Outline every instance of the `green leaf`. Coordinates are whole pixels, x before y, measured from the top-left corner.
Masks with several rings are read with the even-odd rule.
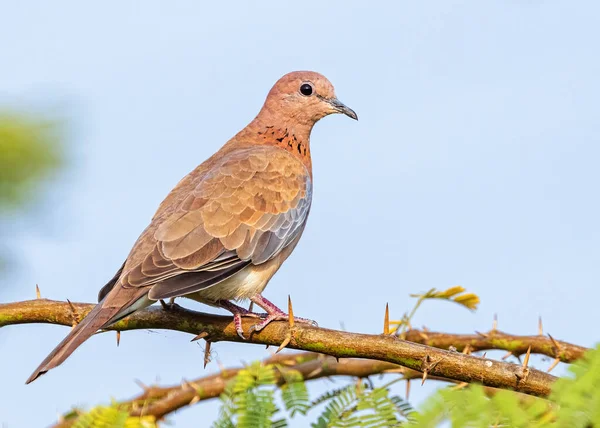
[[[152,416],[138,417],[131,417],[127,411],[120,410],[116,407],[112,406],[98,406],[85,413],[79,415],[73,424],[73,428],[157,428],[156,419]]]
[[[280,368],[282,375],[287,382],[281,386],[281,395],[286,409],[293,418],[298,413],[305,415],[311,406],[308,390],[300,372],[293,370],[282,368]]]
[[[55,122],[42,120],[27,116],[0,112],[0,209],[13,209],[22,205],[29,201],[32,197],[31,193],[63,163],[63,155],[60,140],[59,125]]]

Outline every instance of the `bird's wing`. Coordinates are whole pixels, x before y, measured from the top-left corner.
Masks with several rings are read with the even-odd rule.
[[[119,281],[122,288],[151,287],[149,297],[154,300],[184,295],[209,287],[229,277],[251,263],[256,265],[266,262],[275,256],[301,233],[310,208],[312,189],[310,177],[305,166],[285,150],[268,146],[254,147],[231,151],[199,178],[193,190],[179,201],[176,207],[162,217],[153,220],[154,226],[147,229],[132,250],[124,273]]]
[[[125,266],[125,261],[122,265],[113,277],[113,278],[106,283],[101,289],[98,294],[98,302],[100,302],[117,283],[122,273]]]

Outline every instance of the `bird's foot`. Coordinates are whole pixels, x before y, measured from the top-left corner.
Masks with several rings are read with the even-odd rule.
[[[273,321],[280,320],[288,321],[291,317],[260,294],[259,294],[249,299],[253,302],[264,309],[268,313],[261,317],[262,321],[250,327],[250,332],[258,332],[265,328],[269,324]],[[314,326],[319,326],[316,322],[312,320],[293,316],[294,321],[297,322]]]
[[[266,314],[265,313],[266,317],[261,317],[262,321],[250,327],[250,332],[258,332],[265,328],[267,325],[273,321],[283,320],[284,321],[289,321],[289,315],[283,312],[280,313]],[[306,324],[317,327],[319,325],[313,320],[307,319],[294,316],[294,321],[300,323]]]
[[[233,320],[236,331],[238,335],[241,339],[246,340],[243,329],[242,321],[242,317],[259,318],[261,321],[250,327],[250,333],[260,331],[273,321],[280,320],[289,320],[289,315],[284,312],[268,300],[260,295],[251,298],[252,302],[264,309],[267,313],[256,313],[244,308],[229,301],[223,300],[216,302],[221,308],[225,309],[233,314]],[[294,321],[297,322],[314,326],[318,326],[316,322],[312,320],[298,317],[294,317]]]
[[[241,339],[246,340],[246,337],[244,336],[242,322],[242,316],[246,317],[257,318],[262,319],[268,316],[268,314],[261,314],[252,312],[227,300],[224,300],[216,302],[222,308],[227,310],[233,314],[233,319],[235,328],[238,335]]]
[[[171,297],[168,302],[166,302],[162,299],[159,300],[160,303],[163,309],[168,311],[171,310],[172,310],[177,307],[177,304],[175,302],[175,298]]]

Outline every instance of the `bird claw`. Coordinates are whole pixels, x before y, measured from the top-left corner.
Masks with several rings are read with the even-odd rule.
[[[238,335],[242,340],[246,340],[246,338],[243,333],[243,328],[240,313],[235,313],[234,316],[234,324],[236,331]]]
[[[176,302],[175,304],[175,298],[170,298],[168,302],[166,302],[162,299],[159,300],[160,303],[164,311],[170,311],[179,308],[179,306]]]
[[[269,324],[273,321],[289,321],[289,315],[282,312],[283,313],[265,314],[266,315],[260,323],[252,325],[250,328],[250,333],[255,332],[259,332],[265,328]],[[318,325],[315,321],[308,319],[298,317],[294,317],[294,321],[299,323],[306,324],[314,327],[318,327]]]
[[[248,313],[234,313],[234,325],[237,333],[239,337],[243,340],[247,340],[244,335],[242,321],[242,317],[264,319],[268,317],[269,314],[263,313],[246,312]],[[253,331],[251,326],[250,332]]]
[[[260,313],[252,312],[233,303],[225,300],[216,302],[220,305],[219,306],[229,311],[233,314],[233,321],[237,335],[243,340],[247,340],[244,334],[242,321],[242,317],[257,318],[261,320],[260,322],[251,326],[249,330],[250,335],[254,332],[259,332],[267,326],[270,322],[277,320],[282,320],[286,321],[290,320],[290,316],[279,309],[269,302],[262,298],[267,305],[263,307],[268,313]],[[311,326],[319,326],[315,321],[303,318],[300,318],[293,316],[293,320],[300,323],[311,325]]]

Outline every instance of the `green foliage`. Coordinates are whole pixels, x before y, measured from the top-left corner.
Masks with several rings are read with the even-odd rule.
[[[31,198],[31,193],[41,181],[50,175],[62,163],[62,152],[57,124],[24,116],[0,112],[0,209],[6,209],[20,207]]]
[[[324,403],[326,405],[313,428],[358,426],[371,428],[397,426],[408,418],[413,411],[412,407],[399,397],[389,395],[389,388],[372,388],[365,384],[352,385],[333,391],[328,392],[311,403],[308,391],[300,372],[277,366],[264,366],[259,363],[254,363],[231,380],[221,398],[222,404],[219,419],[213,424],[213,428],[254,427],[287,427],[287,419],[280,417],[281,412],[275,404],[275,395],[277,379],[275,370],[279,370],[285,382],[280,388],[283,404],[290,417],[300,414],[304,415]]]
[[[281,386],[281,397],[284,403],[285,408],[293,418],[298,413],[304,415],[307,413],[310,408],[310,400],[308,390],[301,374],[298,370],[285,369],[281,371],[286,383]]]
[[[79,415],[73,415],[77,417],[72,428],[155,428],[157,425],[154,417],[150,416],[140,417],[130,417],[127,411],[120,410],[117,406],[97,406],[86,413]]]
[[[274,420],[274,416],[279,410],[275,403],[275,392],[277,380],[273,366],[263,366],[260,362],[256,362],[245,369],[241,370],[235,378],[230,381],[221,397],[222,406],[219,419],[213,424],[213,428],[246,427],[250,428],[283,427],[288,425],[284,419]]]
[[[574,427],[579,426],[591,426],[600,427],[600,345],[590,351],[580,360],[568,368],[573,376],[562,378],[554,385],[550,399],[558,405],[556,412],[557,420],[572,421]]]
[[[315,424],[310,425],[314,428],[321,428],[329,426],[347,426],[348,418],[351,413],[356,410],[357,392],[358,387],[354,385],[349,385],[346,387],[338,390],[333,394],[326,393],[326,399],[319,397],[315,402],[328,402],[325,408]]]
[[[401,426],[403,422],[410,418],[413,411],[412,407],[398,396],[389,397],[389,389],[384,387],[372,388],[361,382],[332,392],[328,392],[314,401],[313,405],[327,402],[326,407],[315,423],[310,426],[314,428],[341,427],[368,427],[368,428]]]
[[[445,421],[450,421],[453,427],[485,427],[496,426],[519,427],[581,427],[600,426],[600,346],[588,352],[584,358],[569,367],[572,376],[559,379],[553,386],[552,393],[548,400],[523,395],[508,391],[498,391],[490,397],[480,385],[471,385],[464,389],[449,388],[440,391],[428,400],[422,412],[418,413],[413,426],[424,427],[434,427]]]
[[[487,396],[482,386],[473,384],[463,390],[445,389],[440,391],[426,403],[424,411],[416,415],[414,425],[421,427],[434,427],[445,421],[451,421],[453,427],[488,427],[492,426],[531,427],[542,426],[549,409],[549,403],[544,400],[527,397],[523,400],[516,394],[510,391],[499,391],[491,397]]]

